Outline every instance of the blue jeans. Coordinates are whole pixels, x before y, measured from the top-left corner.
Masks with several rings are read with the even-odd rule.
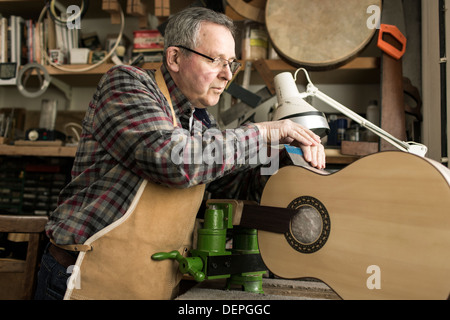
[[[41,266],[38,275],[37,286],[35,294],[35,300],[63,300],[67,286],[67,281],[71,274],[66,272],[66,268],[59,264],[55,259],[48,251],[48,245],[43,254],[41,262]]]

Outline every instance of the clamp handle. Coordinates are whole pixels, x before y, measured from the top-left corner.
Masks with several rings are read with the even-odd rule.
[[[381,24],[380,26],[377,45],[384,52],[394,58],[398,60],[403,56],[406,50],[406,46],[407,40],[406,38],[396,26],[392,25],[385,24]],[[400,43],[401,49],[396,48],[391,44],[385,41],[382,37],[386,34],[391,35],[394,39]]]
[[[203,260],[199,257],[184,257],[176,250],[169,252],[161,252],[153,254],[151,257],[154,260],[160,261],[170,259],[176,260],[179,264],[179,269],[182,274],[188,273],[188,274],[192,275],[197,282],[202,282],[205,278],[205,274],[199,270],[203,270]]]

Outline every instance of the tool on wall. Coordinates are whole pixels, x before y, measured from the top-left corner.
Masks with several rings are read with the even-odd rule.
[[[72,91],[71,87],[62,81],[54,77],[50,76],[46,68],[42,65],[38,63],[33,62],[26,65],[20,69],[17,77],[16,84],[19,92],[24,96],[30,98],[35,98],[43,94],[48,88],[51,83],[63,92],[68,100],[70,100],[72,96]],[[33,91],[27,87],[28,81],[33,73],[35,75],[39,83],[38,89]]]
[[[406,27],[404,17],[403,4],[403,0],[391,0],[389,1],[384,1],[381,16],[381,22],[377,42],[377,46],[382,51],[381,60],[381,109],[380,117],[381,121],[380,125],[382,129],[388,131],[395,137],[401,140],[406,140],[405,96],[404,91],[403,66],[403,61],[407,46]],[[380,151],[393,150],[392,146],[384,141],[380,141]]]
[[[382,97],[381,120],[381,127],[400,140],[406,140],[405,108],[403,86],[402,58],[406,50],[406,45],[407,41],[405,37],[395,25],[381,24],[380,27],[377,46],[383,51],[382,60],[382,75],[381,79],[382,87],[381,93]],[[380,151],[388,150],[392,150],[392,146],[381,140]]]

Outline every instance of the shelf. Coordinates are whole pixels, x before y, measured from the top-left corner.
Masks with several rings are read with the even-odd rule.
[[[304,67],[308,72],[312,81],[316,84],[360,84],[379,83],[380,79],[380,59],[377,57],[358,57],[338,68],[328,70],[316,71],[308,70],[308,67]],[[277,72],[286,71],[291,72],[295,72],[298,68],[291,65],[282,60],[264,60],[271,71]],[[299,83],[306,83],[306,80],[299,76]]]
[[[44,147],[24,146],[4,145],[0,145],[0,155],[13,156],[32,156],[55,157],[75,157],[77,147],[67,146],[48,146]]]
[[[325,151],[327,164],[341,164],[345,165],[350,164],[361,158],[362,157],[356,156],[344,155],[340,153],[340,149],[330,149],[326,148]]]
[[[347,64],[334,70],[330,70],[327,72],[338,71],[351,71],[378,70],[379,66],[379,60],[375,57],[361,57],[355,59]],[[115,65],[114,64],[108,63],[104,63],[88,71],[81,73],[76,73],[68,71],[63,71],[55,67],[51,66],[46,67],[50,75],[87,75],[91,74],[98,75],[103,74]],[[278,60],[265,60],[265,61],[271,71],[294,71],[298,69],[282,60],[276,59]],[[63,65],[62,67],[75,70],[85,68],[89,66],[88,64],[80,64],[78,65]],[[145,63],[141,68],[148,69],[157,69],[162,63]],[[245,63],[241,61],[243,65],[242,69],[244,69]],[[322,72],[320,71],[315,73]]]
[[[337,70],[356,70],[363,71],[361,70],[379,69],[379,59],[376,57],[359,57],[336,69]],[[278,70],[293,71],[297,69],[297,68],[289,64],[282,60],[277,59],[275,60],[265,60],[270,69],[274,71]],[[328,71],[334,71],[333,69]]]
[[[373,57],[360,57],[353,60],[347,64],[337,69],[325,71],[313,71],[309,72],[314,83],[322,84],[327,83],[333,84],[356,83],[379,83],[379,58]],[[115,65],[111,63],[105,63],[85,72],[76,72],[64,71],[52,66],[46,66],[48,73],[52,76],[54,76],[72,86],[96,86],[102,75]],[[297,68],[289,64],[282,60],[265,60],[269,69],[275,73],[285,71],[294,72]],[[141,67],[144,69],[158,69],[161,63],[146,63]],[[88,64],[82,64],[78,65],[62,65],[67,69],[83,69],[89,66]],[[243,66],[246,64],[242,62]]]
[[[95,75],[100,76],[107,72],[111,68],[115,65],[111,63],[104,63],[90,70],[83,72],[78,72],[64,71],[52,66],[45,66],[50,75],[59,76],[63,75],[78,76]],[[79,64],[77,65],[62,65],[61,67],[68,69],[72,69],[74,70],[81,69],[91,66],[88,64]],[[148,69],[154,69],[158,68],[162,63],[145,63],[141,68]]]
[[[74,72],[61,70],[55,67],[51,66],[45,66],[50,76],[55,77],[69,85],[74,87],[85,86],[90,87],[88,86],[96,87],[99,81],[104,74],[116,64],[110,63],[104,63],[90,70],[82,72]],[[63,68],[76,70],[79,69],[83,69],[90,66],[89,64],[81,64],[77,65],[62,65]],[[147,63],[143,65],[143,68],[150,69],[155,69],[160,67],[160,63]]]
[[[77,146],[48,146],[42,147],[26,146],[4,145],[0,145],[0,156],[32,156],[55,157],[75,157]],[[332,164],[349,164],[359,159],[361,157],[353,156],[342,155],[338,149],[325,149],[327,159],[327,163]]]

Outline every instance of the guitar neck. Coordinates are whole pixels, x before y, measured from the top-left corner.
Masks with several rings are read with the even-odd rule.
[[[248,228],[278,233],[284,233],[288,231],[290,222],[292,218],[298,211],[297,209],[281,208],[268,206],[252,205],[244,204],[242,211],[241,217],[239,221],[234,221],[237,219],[233,219],[233,224]]]

